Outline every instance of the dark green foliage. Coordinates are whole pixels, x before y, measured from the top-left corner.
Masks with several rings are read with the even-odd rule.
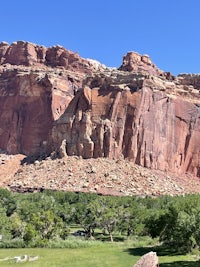
[[[199,236],[199,222],[198,222],[200,207],[200,195],[188,195],[186,196],[174,197],[169,199],[165,207],[154,208],[150,210],[150,214],[151,215],[147,216],[146,226],[150,235],[153,237],[159,236],[161,241],[167,244],[177,248],[180,252],[188,252],[200,245],[198,240]],[[159,198],[157,200],[159,203]]]
[[[152,210],[146,218],[146,227],[148,230],[148,232],[151,236],[153,238],[161,236],[163,232],[165,229],[167,220],[166,219],[166,213],[161,210],[160,210],[154,209],[156,210]]]
[[[16,208],[16,202],[14,198],[13,197],[12,193],[6,189],[1,189],[0,187],[0,206],[1,206],[5,209],[7,217],[8,216],[9,216],[13,213]]]
[[[189,251],[200,247],[200,195],[191,195],[176,197],[165,196],[157,198],[121,197],[100,196],[92,194],[53,191],[47,190],[41,193],[23,194],[12,193],[4,189],[0,189],[0,233],[3,237],[3,241],[0,246],[10,247],[15,246],[37,246],[44,247],[54,240],[66,240],[70,234],[70,225],[76,225],[84,230],[87,239],[96,236],[95,231],[101,231],[102,235],[107,235],[112,242],[116,235],[126,237],[133,235],[144,235],[148,234],[152,237],[159,237],[160,241],[167,245],[171,245],[182,251]]]

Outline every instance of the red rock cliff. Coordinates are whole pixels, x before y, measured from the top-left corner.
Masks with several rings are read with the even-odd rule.
[[[200,110],[198,94],[196,91],[197,97],[192,101],[184,95],[189,91],[181,85],[177,89],[174,83],[157,77],[146,77],[130,73],[129,74],[116,72],[117,76],[108,81],[106,77],[100,80],[98,87],[85,87],[77,93],[64,113],[53,128],[53,142],[56,146],[61,140],[66,139],[66,150],[69,155],[79,155],[85,158],[94,157],[104,157],[117,158],[122,156],[131,160],[140,165],[150,168],[183,173],[188,172],[200,176],[200,170],[199,166],[200,154]],[[178,95],[180,90],[184,96]]]
[[[144,56],[131,52],[124,57],[122,65],[119,70],[105,67],[97,62],[80,58],[77,54],[69,51],[59,46],[48,48],[22,42],[18,42],[10,45],[4,43],[0,44],[0,61],[2,65],[0,71],[0,147],[12,153],[23,153],[29,155],[36,153],[45,153],[59,149],[61,143],[66,144],[65,148],[68,155],[78,155],[85,158],[96,157],[103,157],[118,158],[123,156],[136,163],[146,167],[181,173],[187,172],[200,177],[200,112],[199,83],[200,79],[198,75],[182,75],[175,78],[169,73],[164,73],[153,64],[148,56]]]

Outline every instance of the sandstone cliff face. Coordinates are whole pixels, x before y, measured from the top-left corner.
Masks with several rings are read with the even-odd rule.
[[[47,153],[47,143],[49,132],[52,128],[53,122],[59,118],[68,106],[78,88],[82,86],[82,80],[89,74],[101,68],[101,65],[96,62],[80,58],[77,53],[74,53],[59,46],[55,46],[48,49],[42,46],[38,46],[27,42],[19,41],[10,45],[4,42],[0,44],[0,148],[11,153],[21,153],[27,155]]]
[[[18,42],[10,45],[6,43],[0,44],[0,60],[1,64],[0,71],[0,148],[12,153],[23,153],[27,155],[49,153],[54,150],[59,150],[60,145],[66,144],[66,154],[71,155],[78,155],[84,158],[99,157],[119,158],[123,157],[145,167],[180,173],[187,172],[200,177],[200,99],[199,95],[200,81],[199,75],[181,75],[175,78],[169,73],[164,73],[153,64],[148,56],[144,56],[131,52],[124,57],[122,65],[119,70],[108,68],[94,61],[80,58],[77,54],[58,46],[47,48],[23,42]]]
[[[159,78],[149,77],[145,77],[141,75],[120,73],[120,75],[110,80],[104,79],[98,87],[91,88],[87,87],[77,93],[65,112],[56,123],[52,132],[53,142],[56,146],[61,140],[66,139],[66,150],[69,155],[78,155],[85,158],[94,157],[101,157],[118,158],[122,156],[140,165],[151,168],[181,173],[188,172],[200,176],[199,164],[200,154],[200,114],[199,99],[196,97],[196,102],[192,102],[185,98],[176,96],[176,88],[174,83]]]
[[[0,67],[0,147],[10,153],[22,153],[28,155],[42,153],[46,150],[46,143],[54,120],[58,119],[62,114],[74,96],[74,93],[78,88],[82,78],[81,73],[78,78],[77,76],[70,73],[59,70],[34,68],[14,66],[16,67],[8,66],[10,67]]]

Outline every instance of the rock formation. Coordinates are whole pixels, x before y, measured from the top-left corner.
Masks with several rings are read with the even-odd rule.
[[[188,172],[198,176],[200,175],[199,163],[200,155],[200,141],[199,136],[200,124],[199,91],[182,84],[178,80],[174,81],[169,81],[162,77],[114,71],[108,76],[94,77],[92,81],[88,80],[84,88],[78,91],[64,113],[57,121],[52,130],[52,142],[55,146],[66,138],[66,148],[68,155],[78,155],[85,158],[94,157],[101,157],[118,158],[122,156],[144,167],[180,173]],[[190,95],[189,90],[193,90],[193,97]]]
[[[68,70],[71,70],[77,72],[90,73],[95,70],[104,66],[98,62],[94,60],[85,59],[81,58],[78,54],[68,50],[59,45],[53,46],[49,48],[31,43],[22,41],[17,41],[19,42],[14,42],[10,45],[5,42],[0,43],[0,65],[6,64],[28,66],[37,66],[62,67]]]
[[[99,157],[119,158],[123,157],[140,165],[150,168],[179,173],[188,173],[200,177],[200,79],[200,75],[183,74],[175,77],[158,69],[148,56],[130,52],[124,57],[122,65],[119,69],[108,68],[93,60],[83,59],[76,53],[71,52],[60,46],[48,48],[20,41],[12,44],[2,43],[0,45],[0,148],[12,153],[21,153],[27,155],[50,153],[62,147],[62,154],[72,155],[77,155],[84,158]]]
[[[71,77],[65,75],[61,76],[53,70],[48,72],[42,69],[14,66],[0,67],[0,148],[6,150],[10,153],[20,153],[28,155],[40,152],[44,152],[49,131],[52,127],[53,121],[59,117],[64,111],[74,94],[74,89],[76,83],[71,82]]]
[[[119,70],[131,72],[133,71],[136,72],[140,72],[158,76],[158,75],[162,75],[163,72],[156,67],[155,64],[153,64],[149,56],[147,55],[141,55],[136,52],[128,52],[123,58],[123,62],[119,69]]]
[[[158,256],[157,258],[156,252],[150,252],[146,254],[141,257],[140,260],[132,267],[158,267],[159,265],[158,260]]]

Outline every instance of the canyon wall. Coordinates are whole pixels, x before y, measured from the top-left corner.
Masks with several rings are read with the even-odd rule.
[[[124,56],[122,65],[118,68],[108,68],[94,60],[82,59],[79,55],[59,46],[48,48],[20,41],[12,44],[2,43],[0,45],[0,148],[11,153],[21,153],[27,155],[51,153],[59,150],[61,143],[68,155],[77,155],[86,158],[95,157],[126,158],[140,165],[150,168],[181,173],[187,172],[200,177],[200,76],[186,74],[175,77],[169,73],[159,70],[147,55],[140,55],[134,52],[130,52]]]
[[[114,84],[115,80],[110,80],[109,82],[105,79],[99,87],[91,88],[87,86],[75,95],[73,99],[63,115],[59,118],[53,128],[52,135],[55,146],[63,140],[66,139],[66,150],[68,155],[77,155],[87,158],[93,157],[126,158],[140,165],[150,168],[181,173],[187,172],[196,175],[200,175],[200,110],[198,97],[194,102],[190,99],[184,98],[176,93],[176,88],[173,82],[158,78],[141,76],[130,73],[116,79],[118,84]],[[123,78],[127,78],[127,83],[124,84]]]

